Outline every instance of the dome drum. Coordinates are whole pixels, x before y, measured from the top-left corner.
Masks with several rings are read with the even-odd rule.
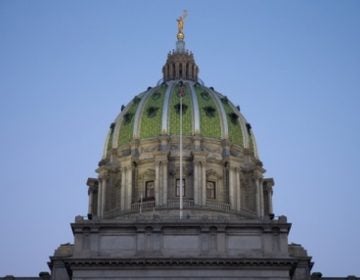
[[[91,206],[89,210],[92,216],[107,218],[116,218],[128,213],[136,213],[150,211],[178,210],[179,204],[179,171],[180,167],[179,142],[178,136],[169,136],[162,135],[161,137],[141,140],[133,140],[132,143],[112,150],[101,162],[98,171],[99,175],[98,188],[93,186],[89,197]],[[271,192],[269,187],[265,187],[262,177],[263,170],[260,163],[248,149],[233,145],[229,146],[229,142],[218,139],[205,138],[198,136],[185,136],[183,140],[184,151],[183,156],[184,178],[184,208],[194,211],[207,209],[217,212],[237,213],[250,217],[266,217],[272,213],[271,204]],[[98,207],[94,210],[95,203]]]

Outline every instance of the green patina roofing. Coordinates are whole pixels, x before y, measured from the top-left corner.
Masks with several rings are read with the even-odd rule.
[[[123,116],[120,129],[119,138],[119,145],[125,144],[130,142],[132,138],[133,132],[134,121],[136,110],[140,102],[140,98],[136,96],[133,100],[131,104],[127,106],[130,106],[126,113]]]
[[[238,119],[232,119],[231,114],[235,114],[233,107],[233,106],[230,105],[230,101],[228,101],[226,97],[222,97],[221,99],[227,118],[228,123],[228,127],[229,141],[235,144],[243,146],[243,137],[241,127]]]
[[[155,87],[148,96],[148,93],[137,96],[128,104],[121,118],[118,120],[120,127],[118,139],[114,139],[114,124],[110,129],[108,136],[107,150],[111,149],[113,142],[117,140],[119,146],[129,143],[133,139],[135,116],[141,102],[142,98],[147,98],[143,102],[142,110],[139,115],[139,135],[140,139],[145,139],[157,137],[161,134],[164,107],[165,96],[169,86],[164,83],[160,86]],[[214,94],[218,96],[221,101],[221,105],[225,113],[228,127],[228,138],[230,143],[244,147],[244,136],[243,133],[241,124],[244,120],[239,116],[239,112],[227,98],[217,93],[212,93],[204,86],[196,83],[193,87],[196,97],[198,106],[200,130],[200,135],[209,138],[222,139],[222,116],[217,104]],[[171,90],[169,97],[168,110],[168,135],[179,135],[180,131],[180,117],[178,112],[180,103],[179,90],[179,86],[175,85]],[[183,135],[190,136],[193,134],[194,116],[190,85],[185,81],[185,95],[183,99],[184,108],[183,113]],[[255,151],[254,140],[251,131],[248,142],[250,150]]]
[[[180,98],[178,92],[180,86],[176,86],[172,92],[169,106],[170,114],[169,123],[170,121],[170,134],[175,135],[180,135],[180,121],[179,114],[176,110],[176,106],[180,103]],[[183,135],[192,135],[192,104],[190,96],[190,91],[187,85],[185,88],[185,95],[182,100],[184,109],[186,105],[186,109],[183,110]]]
[[[154,89],[154,91],[151,95],[146,101],[142,114],[141,121],[140,138],[144,139],[159,136],[161,132],[161,125],[164,97],[167,86],[162,86]]]
[[[197,86],[195,89],[199,106],[200,118],[200,127],[201,135],[205,137],[221,138],[221,130],[220,117],[214,101],[210,94],[202,87]]]

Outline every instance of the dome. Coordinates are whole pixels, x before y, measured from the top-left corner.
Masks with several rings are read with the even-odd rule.
[[[193,54],[185,49],[184,34],[179,26],[176,48],[168,54],[166,62],[162,69],[163,77],[156,85],[135,96],[126,106],[121,106],[121,111],[111,125],[107,136],[103,154],[97,170],[98,178],[89,178],[89,215],[104,219],[117,219],[129,215],[150,215],[155,211],[165,215],[172,215],[181,209],[180,214],[184,210],[186,215],[244,216],[257,219],[272,215],[272,192],[273,180],[263,177],[264,170],[259,159],[251,126],[240,112],[240,108],[236,106],[223,94],[211,87],[207,87],[198,77],[199,69],[195,62]]]
[[[183,133],[184,137],[191,137],[195,136],[214,141],[228,141],[230,145],[233,145],[240,150],[247,149],[257,157],[257,152],[254,137],[251,130],[251,126],[245,119],[236,106],[225,96],[216,91],[211,86],[210,88],[200,83],[189,80],[181,80],[177,79],[164,82],[154,87],[150,87],[144,92],[134,97],[130,103],[123,107],[121,112],[112,124],[105,144],[104,159],[113,149],[126,148],[133,141],[144,141],[153,139],[161,136],[178,137],[180,132],[179,120],[180,110],[180,106],[179,87],[185,88],[185,94],[183,98]]]
[[[257,158],[258,156],[254,137],[251,130],[251,126],[240,112],[240,107],[235,105],[224,95],[218,92],[212,87],[207,87],[197,77],[198,68],[195,63],[192,52],[176,50],[168,54],[168,59],[163,69],[164,77],[158,84],[135,96],[126,106],[122,106],[120,113],[110,127],[104,150],[104,159],[114,149],[125,148],[130,145],[132,141],[144,141],[153,139],[161,136],[178,137],[180,132],[179,120],[180,110],[180,90],[184,91],[183,104],[183,137],[198,137],[219,142],[224,141],[240,150],[247,150]]]

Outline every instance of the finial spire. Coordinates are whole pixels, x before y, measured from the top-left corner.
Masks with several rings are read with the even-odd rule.
[[[177,19],[178,27],[177,39],[182,41],[182,39],[183,41],[185,36],[183,31],[184,27],[184,20],[186,19],[187,15],[188,15],[187,10],[184,10],[182,15]]]

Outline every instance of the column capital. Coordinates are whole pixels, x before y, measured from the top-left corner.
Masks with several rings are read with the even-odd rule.
[[[167,151],[159,151],[154,153],[154,158],[156,163],[163,162],[168,162],[168,158],[169,154]]]
[[[193,159],[193,161],[197,163],[201,162],[202,163],[206,163],[206,160],[208,153],[204,151],[192,151]]]
[[[263,177],[263,172],[264,174],[263,170],[261,170],[257,168],[255,170],[254,168],[253,175],[255,179],[261,179],[262,181]]]
[[[263,181],[264,186],[268,188],[272,188],[275,184],[274,179],[272,178],[264,178]]]
[[[99,180],[107,179],[109,176],[109,170],[108,168],[103,166],[103,167],[98,168],[97,171],[99,175]]]
[[[90,188],[94,187],[98,187],[99,182],[97,178],[93,178],[89,177],[87,180],[86,185]]]

